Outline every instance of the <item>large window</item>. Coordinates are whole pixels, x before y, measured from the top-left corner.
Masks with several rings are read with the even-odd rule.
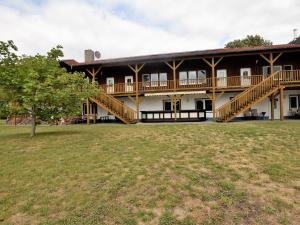
[[[196,105],[196,107],[194,107],[198,110],[201,110],[212,111],[212,101],[209,99],[196,99],[195,103]]]
[[[185,71],[181,71],[180,73],[179,71],[179,84],[182,85],[187,85],[188,75],[189,74]]]
[[[163,103],[163,110],[166,111],[173,111],[173,104],[171,100],[164,100]],[[181,110],[181,100],[178,100],[176,103],[176,109],[177,111]]]
[[[179,72],[179,84],[182,85],[192,85],[206,83],[206,71],[204,70],[197,70],[199,71],[193,70],[195,71],[183,71]]]
[[[142,77],[143,86],[146,87],[148,87],[167,86],[167,73],[153,73],[149,74],[143,74]]]
[[[189,71],[188,74],[188,84],[197,84],[197,71]]]
[[[152,74],[151,75],[151,86],[156,87],[154,86],[158,86],[159,78],[159,74],[158,73],[154,73]]]
[[[198,82],[199,84],[204,83],[206,83],[206,79],[207,75],[206,74],[206,70],[199,70],[198,73]]]
[[[263,74],[265,77],[271,74],[271,71],[270,66],[263,66]],[[281,65],[278,65],[274,66],[274,73],[278,71],[281,71],[282,70],[282,66]]]
[[[294,96],[290,96],[289,99],[289,103],[290,103],[289,105],[290,109],[298,109],[299,107],[299,96],[295,95]]]
[[[167,86],[167,73],[160,73],[159,76],[160,86]]]
[[[143,74],[142,77],[143,86],[148,87],[150,86],[150,74]]]

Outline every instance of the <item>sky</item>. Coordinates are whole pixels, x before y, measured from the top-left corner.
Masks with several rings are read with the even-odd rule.
[[[112,58],[151,54],[221,48],[229,41],[242,38],[249,34],[258,34],[271,41],[275,44],[285,44],[293,39],[293,29],[298,29],[300,34],[300,0],[294,0],[152,0],[11,0],[0,0],[0,41],[13,40],[22,54],[33,55],[39,53],[43,54],[59,44],[64,47],[65,59],[74,59],[78,61],[83,61],[83,54],[85,49],[99,50],[103,58]]]

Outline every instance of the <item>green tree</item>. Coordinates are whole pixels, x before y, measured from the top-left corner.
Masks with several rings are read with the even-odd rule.
[[[289,44],[300,44],[300,35],[299,37],[290,42]]]
[[[21,114],[31,115],[32,119],[32,123],[31,136],[35,136],[37,120],[40,120],[48,122],[65,117],[76,115],[80,112],[82,102],[89,96],[97,95],[97,88],[86,79],[82,73],[76,73],[70,74],[65,69],[60,67],[58,58],[63,56],[62,47],[58,46],[50,51],[45,56],[41,55],[16,57],[10,53],[6,53],[12,49],[17,50],[12,48],[14,42],[10,42],[11,47],[6,48],[8,43],[2,42],[0,48],[8,50],[3,51],[2,58],[3,63],[0,70],[0,88],[5,92],[6,108],[10,115]]]
[[[229,42],[225,45],[225,48],[239,48],[248,47],[265,46],[269,46],[273,44],[270,40],[265,40],[262,36],[258,35],[248,35],[247,37],[243,39],[239,39]]]

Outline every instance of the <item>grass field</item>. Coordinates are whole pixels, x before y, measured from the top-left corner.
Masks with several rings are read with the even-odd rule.
[[[287,122],[268,122],[246,123],[178,125],[105,125],[87,126],[37,127],[38,137],[29,138],[29,127],[0,126],[0,224],[118,224],[131,225],[140,224],[181,225],[204,224],[300,224],[300,122],[295,121]]]

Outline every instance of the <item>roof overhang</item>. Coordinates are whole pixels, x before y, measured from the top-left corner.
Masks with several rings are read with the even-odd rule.
[[[195,95],[206,94],[206,91],[186,91],[182,92],[169,92],[153,93],[149,93],[145,94],[146,97],[155,96],[167,96],[182,95]]]

